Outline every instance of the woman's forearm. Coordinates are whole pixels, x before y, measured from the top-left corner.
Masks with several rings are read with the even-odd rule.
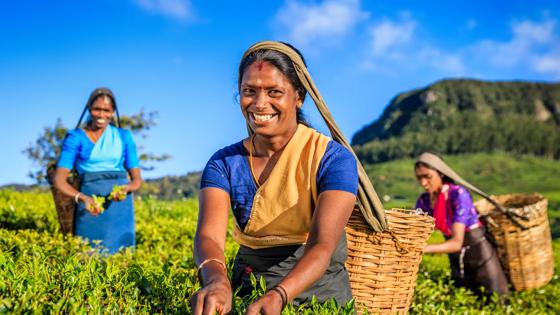
[[[142,181],[143,180],[138,179],[134,179],[136,180],[133,180],[128,184],[130,193],[131,192],[135,192],[141,187]]]
[[[229,281],[227,277],[227,272],[225,267],[226,261],[224,253],[224,249],[219,246],[214,240],[205,237],[195,236],[194,254],[195,264],[196,266],[200,266],[204,261],[211,259],[216,259],[222,262],[224,265],[221,264],[215,261],[209,261],[199,270],[199,274],[204,285],[213,282],[220,281]]]
[[[465,224],[461,223],[453,223],[451,228],[452,232],[452,237],[446,241],[442,243],[436,244],[430,244],[425,247],[424,250],[425,253],[453,253],[458,252],[462,249],[464,239],[465,231]]]
[[[283,280],[279,284],[285,289],[288,296],[288,300],[291,300],[310,287],[324,275],[330,263],[331,257],[335,248],[330,244],[322,244],[317,244],[308,245],[302,257],[294,267]]]
[[[128,184],[128,191],[131,192],[135,192],[141,187],[142,181],[141,173],[139,168],[136,168],[128,170],[131,180]]]
[[[57,189],[65,195],[74,198],[80,192],[67,182],[68,175],[69,177],[70,170],[69,170],[62,168],[58,168],[55,173],[53,184],[55,187]]]
[[[429,244],[425,247],[424,252],[427,253],[453,253],[458,252],[460,251],[462,246],[462,242],[458,242],[455,240],[451,239],[447,241],[442,243],[436,244]]]

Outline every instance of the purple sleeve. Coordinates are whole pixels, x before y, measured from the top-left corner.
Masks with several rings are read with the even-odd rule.
[[[453,223],[461,223],[469,226],[470,216],[472,216],[471,211],[474,207],[470,193],[463,187],[458,186],[457,188],[452,190],[450,193],[451,202],[453,214]]]
[[[431,215],[432,215],[432,212],[430,208],[428,196],[426,193],[424,193],[420,195],[416,202],[416,204],[415,209],[421,208],[420,209],[425,212],[426,212]]]
[[[422,194],[417,200],[416,202],[415,209],[419,209],[418,208],[423,210],[424,212],[425,210],[424,203],[422,199]]]

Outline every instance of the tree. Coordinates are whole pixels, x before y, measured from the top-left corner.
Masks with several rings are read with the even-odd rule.
[[[68,130],[59,117],[53,127],[45,127],[35,142],[22,151],[34,164],[34,169],[30,171],[29,176],[41,184],[46,182],[46,170],[49,164],[56,162],[58,158],[64,138]],[[139,113],[129,116],[120,116],[121,127],[130,130],[133,134],[142,138],[147,138],[147,131],[158,124],[156,120],[157,114],[156,110],[146,114],[142,108]],[[158,162],[166,160],[170,158],[168,154],[159,155],[143,152],[143,146],[137,146],[138,154],[143,170],[151,170],[155,169],[151,162]]]

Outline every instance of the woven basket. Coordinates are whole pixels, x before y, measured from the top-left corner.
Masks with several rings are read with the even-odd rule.
[[[348,258],[346,265],[349,273],[352,292],[356,300],[356,308],[359,312],[364,308],[373,313],[407,313],[412,301],[418,270],[422,257],[422,251],[426,244],[428,238],[433,231],[434,223],[433,218],[425,214],[417,214],[415,210],[394,209],[385,211],[389,230],[382,232],[375,232],[365,220],[359,210],[354,211],[346,228],[348,243]]]
[[[521,225],[515,224],[504,214],[493,205],[485,199],[476,202],[475,206],[481,215],[486,217],[488,229],[496,241],[501,262],[515,290],[519,291],[541,287],[549,282],[553,275],[553,255],[551,241],[551,235],[547,213],[547,200],[538,194],[527,195],[521,194],[508,194],[510,195],[493,196],[494,200],[508,208],[515,214],[527,220],[517,220]]]
[[[63,234],[73,234],[75,207],[75,202],[73,198],[65,195],[54,186],[53,182],[56,169],[56,164],[50,164],[47,168],[47,179],[50,185],[51,191],[52,192],[58,219]],[[66,181],[78,191],[80,184],[79,177],[73,171]]]

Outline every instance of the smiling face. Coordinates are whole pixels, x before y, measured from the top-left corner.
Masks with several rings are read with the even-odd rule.
[[[92,127],[97,129],[104,128],[111,122],[114,111],[113,104],[111,98],[105,95],[96,98],[94,102],[90,105],[89,110],[90,115],[92,119]]]
[[[251,129],[257,134],[265,136],[272,136],[284,134],[294,130],[297,126],[297,107],[301,100],[298,94],[286,76],[277,68],[267,61],[256,61],[247,68],[243,75],[240,86],[240,104],[242,112]]]
[[[425,166],[426,165],[419,164],[415,169],[416,177],[419,183],[428,193],[433,194],[439,192],[443,186],[443,182],[442,177],[439,172],[435,170]]]

